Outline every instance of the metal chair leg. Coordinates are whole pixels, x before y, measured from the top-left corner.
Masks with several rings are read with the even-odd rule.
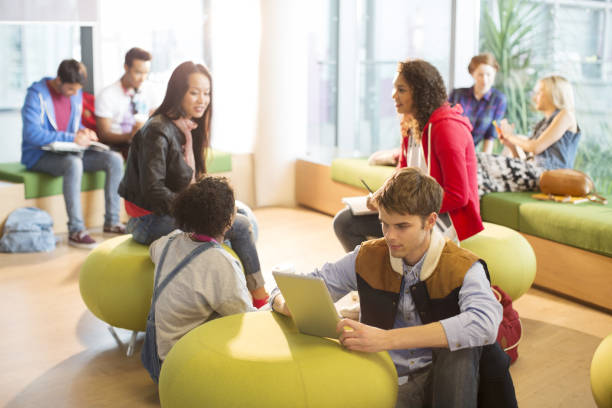
[[[137,331],[133,331],[131,335],[130,341],[129,341],[126,354],[130,358],[133,354],[135,346],[137,335],[138,332]]]
[[[111,334],[121,349],[124,346],[113,327],[114,326],[108,326],[108,329]]]

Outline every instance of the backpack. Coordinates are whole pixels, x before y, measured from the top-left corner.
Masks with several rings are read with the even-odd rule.
[[[56,239],[53,233],[53,221],[50,215],[46,212],[40,209],[32,207],[25,207],[16,209],[10,213],[4,226],[2,238],[0,240],[0,252],[8,252],[12,253],[21,252],[48,252],[54,250],[56,245]]]
[[[514,363],[518,357],[518,346],[522,338],[522,328],[518,312],[512,307],[512,299],[500,287],[493,285],[492,289],[498,301],[502,304],[503,310],[503,318],[498,330],[497,341],[501,347],[511,359],[510,364]]]

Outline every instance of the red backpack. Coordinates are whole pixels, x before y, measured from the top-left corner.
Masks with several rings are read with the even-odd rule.
[[[495,285],[492,285],[492,289],[498,301],[502,304],[503,310],[503,318],[498,330],[497,341],[505,352],[511,357],[511,364],[515,362],[518,357],[518,346],[522,338],[522,327],[518,313],[512,306],[512,299],[499,287]]]

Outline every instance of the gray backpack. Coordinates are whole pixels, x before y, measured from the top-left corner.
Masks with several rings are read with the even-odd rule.
[[[55,249],[56,239],[53,233],[53,221],[50,215],[46,212],[40,209],[32,207],[27,207],[14,210],[9,215],[4,226],[2,238],[0,238],[0,252],[36,252],[51,251]]]

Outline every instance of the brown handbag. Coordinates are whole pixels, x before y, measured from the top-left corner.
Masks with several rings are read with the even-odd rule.
[[[602,201],[606,199],[595,193],[595,187],[593,181],[586,173],[572,169],[556,169],[543,172],[539,181],[539,186],[542,193],[553,195],[580,197],[588,197],[593,201]],[[593,196],[597,199],[591,199],[590,196]]]
[[[588,175],[580,171],[572,169],[557,169],[543,172],[540,178],[539,185],[542,192],[546,194],[561,195],[567,195],[579,197],[587,195],[594,191],[594,183]]]

